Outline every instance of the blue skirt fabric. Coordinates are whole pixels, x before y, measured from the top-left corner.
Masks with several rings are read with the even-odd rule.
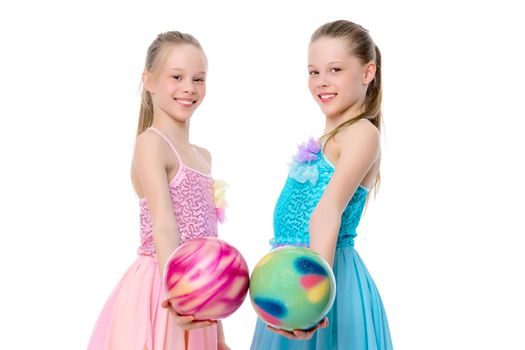
[[[329,326],[316,331],[310,340],[292,340],[270,331],[262,321],[258,319],[250,350],[326,350],[333,349],[356,350],[392,350],[392,345],[388,323],[381,298],[373,280],[358,254],[353,247],[338,247],[335,253],[333,269],[336,280],[337,293],[333,307],[328,314]]]

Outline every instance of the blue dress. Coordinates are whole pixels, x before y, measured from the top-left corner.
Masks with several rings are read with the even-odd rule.
[[[268,330],[263,322],[258,319],[250,350],[326,350],[333,349],[356,350],[391,350],[392,344],[387,319],[381,299],[375,284],[367,269],[354,247],[354,240],[369,190],[361,186],[357,189],[343,213],[335,253],[333,267],[337,289],[335,301],[328,315],[329,324],[327,328],[317,330],[310,340],[292,340]],[[274,216],[274,237],[270,242],[273,248],[284,245],[309,245],[309,233],[308,228],[311,215],[318,203],[334,172],[334,168],[319,148],[313,147],[309,157],[296,158],[290,169],[290,173],[275,207]]]

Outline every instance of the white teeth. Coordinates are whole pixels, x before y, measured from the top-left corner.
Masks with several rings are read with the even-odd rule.
[[[193,102],[191,101],[187,101],[178,99],[177,101],[182,104],[189,105],[193,104]]]
[[[328,94],[326,95],[321,95],[319,96],[323,99],[327,99],[335,97],[335,94]]]

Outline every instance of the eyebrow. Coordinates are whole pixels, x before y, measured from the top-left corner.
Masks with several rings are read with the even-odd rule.
[[[177,67],[169,69],[171,70],[175,70],[184,71],[184,69],[180,68],[176,68]],[[206,72],[204,71],[199,71],[201,72],[197,72],[197,74],[206,74]]]
[[[332,62],[328,62],[327,65],[333,64],[335,63],[339,64],[343,64],[343,62],[339,61],[330,61]],[[314,65],[310,65],[312,64],[308,65],[308,67],[314,67]]]

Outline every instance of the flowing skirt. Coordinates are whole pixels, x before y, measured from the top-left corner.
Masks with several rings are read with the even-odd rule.
[[[333,269],[336,280],[337,291],[333,307],[328,314],[329,327],[317,330],[310,340],[292,340],[268,330],[263,322],[258,319],[250,350],[329,350],[333,349],[350,350],[392,350],[392,345],[388,323],[381,298],[373,280],[363,262],[353,247],[338,247],[335,253]]]
[[[170,311],[160,306],[164,294],[156,257],[139,255],[114,289],[101,312],[92,334],[88,350],[200,350],[215,350],[217,346],[217,330],[216,325],[185,332],[175,324],[173,316]]]

